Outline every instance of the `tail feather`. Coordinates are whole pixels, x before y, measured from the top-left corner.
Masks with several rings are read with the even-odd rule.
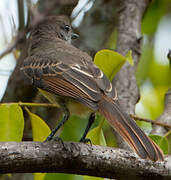
[[[103,97],[99,104],[99,112],[103,115],[105,116],[109,123],[123,138],[132,148],[141,158],[146,159],[148,158],[154,161],[161,160],[163,160],[163,154],[159,147],[151,140],[145,134],[137,125],[134,120],[131,119],[127,114],[122,111],[117,102],[116,103],[112,100],[107,97]]]

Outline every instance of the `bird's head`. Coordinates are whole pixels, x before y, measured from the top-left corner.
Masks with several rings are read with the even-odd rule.
[[[36,36],[36,38],[41,38],[45,39],[52,38],[50,39],[56,38],[56,37],[66,41],[69,43],[71,43],[71,40],[80,37],[77,34],[73,33],[71,25],[67,16],[62,16],[63,15],[59,16],[50,16],[46,18],[33,30],[32,35],[33,37]]]

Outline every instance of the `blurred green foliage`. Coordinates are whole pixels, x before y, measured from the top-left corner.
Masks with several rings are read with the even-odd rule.
[[[149,35],[154,35],[158,27],[158,25],[161,19],[166,13],[168,9],[168,8],[170,5],[171,0],[152,0],[152,1],[147,11],[144,16],[144,18],[142,24],[142,32]]]
[[[147,43],[149,44],[144,45],[140,62],[137,71],[137,83],[140,88],[141,97],[140,101],[146,110],[147,114],[146,112],[144,116],[141,112],[141,116],[142,116],[154,119],[156,118],[162,113],[164,105],[164,96],[168,89],[171,85],[171,73],[169,65],[162,65],[157,63],[154,54],[154,50],[153,45],[150,44],[152,43]]]
[[[164,106],[164,98],[165,94],[171,85],[171,71],[169,65],[169,61],[164,63],[165,65],[157,63],[163,60],[156,57],[154,49],[154,45],[157,31],[161,21],[164,17],[171,13],[169,10],[171,7],[171,0],[153,0],[150,6],[146,12],[142,22],[142,31],[145,35],[145,39],[144,44],[142,50],[142,54],[136,75],[137,75],[137,83],[140,89],[141,98],[139,102],[139,106],[141,103],[141,110],[138,110],[137,113],[139,115],[146,118],[155,119],[162,113]],[[145,126],[150,123],[144,123],[140,122],[141,126],[143,127]],[[164,55],[167,57],[167,54]]]

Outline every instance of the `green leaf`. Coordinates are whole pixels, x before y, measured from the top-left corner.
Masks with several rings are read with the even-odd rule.
[[[162,149],[164,154],[168,154],[168,147],[169,149],[168,141],[166,137],[164,137],[157,135],[149,135],[150,138]]]
[[[28,108],[25,107],[25,109],[29,115],[31,120],[32,130],[33,137],[33,141],[44,141],[51,132],[50,128],[48,126],[40,117],[35,114],[30,112]]]
[[[0,141],[21,141],[23,136],[24,124],[24,120],[23,113],[21,107],[16,104],[4,104],[0,105]]]
[[[99,67],[110,80],[112,80],[116,74],[120,69],[125,62],[126,62],[126,58],[120,54],[114,51],[105,49],[103,50],[101,50],[97,52],[94,59],[94,63]]]
[[[106,146],[106,142],[104,136],[102,128],[102,126],[104,122],[104,118],[103,117],[99,125],[95,128],[89,131],[88,135],[87,133],[87,138],[91,139],[91,141],[93,144]]]
[[[131,65],[132,65],[133,67],[134,63],[132,56],[132,51],[130,49],[125,56],[126,58],[126,59],[130,64]]]

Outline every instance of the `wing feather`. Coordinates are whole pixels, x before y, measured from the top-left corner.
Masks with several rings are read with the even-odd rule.
[[[32,79],[32,82],[34,82],[34,85],[42,89],[49,80],[50,82],[51,87],[53,83],[58,84],[60,83],[58,79],[63,79],[63,82],[65,81],[72,85],[73,86],[67,89],[73,90],[78,93],[78,89],[81,96],[83,96],[83,94],[92,101],[97,102],[100,100],[101,96],[101,91],[105,89],[103,87],[101,90],[96,80],[97,79],[98,79],[96,68],[93,73],[92,67],[90,69],[89,66],[85,66],[85,62],[78,64],[79,63],[67,64],[64,62],[66,61],[62,59],[64,57],[79,58],[79,57],[66,54],[62,53],[62,57],[58,54],[57,58],[59,59],[55,60],[50,57],[32,56],[28,57],[25,61],[24,65],[22,69],[27,76]],[[62,83],[63,88],[65,88],[66,84],[66,83]],[[41,86],[41,81],[45,85]],[[93,62],[90,66],[95,66],[94,65]],[[79,98],[76,95],[75,96],[75,97]],[[53,79],[53,82],[50,80]],[[56,82],[55,78],[57,78]],[[73,97],[74,95],[72,95],[72,99]],[[72,88],[75,87],[74,89]]]

